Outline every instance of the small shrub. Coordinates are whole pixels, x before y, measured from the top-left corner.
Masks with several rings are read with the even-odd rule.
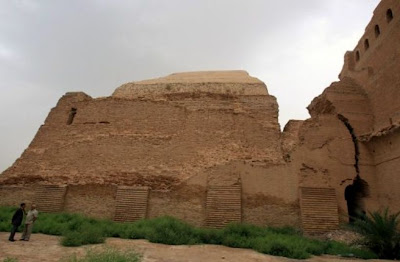
[[[124,224],[124,229],[122,233],[124,235],[120,237],[131,239],[148,239],[150,235],[152,235],[154,230],[153,225],[153,224],[157,224],[159,222],[153,222],[153,220],[141,220],[134,223],[128,224]]]
[[[73,247],[80,246],[82,245],[81,234],[82,233],[71,231],[70,231],[66,233],[65,234],[61,239],[61,245],[66,246]]]
[[[251,248],[252,246],[251,238],[241,237],[240,237],[236,235],[227,235],[223,237],[221,244],[225,246],[236,248]]]
[[[266,233],[265,230],[260,230],[260,227],[254,226],[256,225],[243,224],[239,224],[233,223],[235,224],[230,224],[222,230],[224,234],[229,235],[234,235],[244,237],[255,237],[264,235]]]
[[[288,226],[283,226],[285,227],[268,228],[269,231],[280,234],[289,235],[301,235],[301,231],[292,227]]]
[[[61,240],[61,244],[64,246],[78,246],[90,244],[95,244],[104,243],[105,241],[105,237],[103,236],[103,232],[99,229],[98,229],[93,226],[90,226],[81,231],[67,231],[64,235]]]
[[[40,233],[52,235],[62,235],[66,230],[66,226],[62,224],[56,222],[49,219],[45,219],[44,222],[42,219],[42,221],[38,220],[33,228],[33,233]]]
[[[389,210],[387,208],[382,212],[370,212],[369,216],[365,216],[360,219],[356,219],[352,226],[352,228],[363,236],[363,242],[369,249],[377,254],[379,258],[392,259],[400,259],[400,232],[398,231],[399,223],[400,223],[399,218],[400,213],[393,214],[389,214]]]
[[[194,231],[192,226],[177,219],[170,217],[161,217],[151,220],[151,231],[148,231],[147,238],[150,242],[167,244],[172,245],[181,245],[185,244],[190,245],[195,244],[200,242],[194,234]]]
[[[99,224],[99,228],[101,228],[105,237],[116,237],[125,238],[127,237],[123,237],[125,230],[126,232],[126,227],[131,224],[124,224],[111,222],[111,221],[104,220]]]
[[[82,231],[81,235],[82,237],[82,241],[84,245],[87,244],[96,244],[103,243],[105,242],[105,238],[101,229],[99,229],[93,226],[91,226]]]
[[[308,253],[303,249],[297,248],[293,248],[293,246],[288,246],[280,240],[269,237],[261,237],[254,240],[253,241],[253,249],[261,253],[273,255],[278,256],[283,256],[298,259],[305,259],[310,257],[311,255]]]
[[[67,225],[67,229],[71,231],[75,231],[80,230],[83,228],[86,221],[85,222],[85,218],[79,215],[78,215],[73,219],[66,223]]]
[[[212,244],[221,245],[223,241],[223,234],[221,230],[204,228],[195,228],[194,231],[194,233],[197,237],[200,243],[208,244]]]
[[[140,262],[141,260],[141,256],[136,253],[132,251],[120,251],[113,249],[109,248],[101,251],[91,249],[87,251],[86,255],[82,258],[77,258],[76,255],[70,257],[63,260],[65,262]]]

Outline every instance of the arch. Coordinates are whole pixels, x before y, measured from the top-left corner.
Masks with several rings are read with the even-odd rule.
[[[369,49],[369,41],[370,40],[366,39],[364,41],[364,49],[367,50]]]
[[[353,223],[357,218],[362,218],[366,213],[364,205],[364,198],[369,196],[369,184],[358,176],[354,179],[352,184],[346,187],[345,192],[345,199],[347,203],[348,214],[349,218],[349,223]]]
[[[356,61],[359,61],[360,59],[360,55],[359,51],[356,51],[355,57]]]
[[[376,38],[379,37],[380,33],[380,29],[379,25],[375,25],[375,36]]]
[[[386,13],[386,18],[388,23],[392,21],[393,19],[393,13],[391,9],[389,8]]]

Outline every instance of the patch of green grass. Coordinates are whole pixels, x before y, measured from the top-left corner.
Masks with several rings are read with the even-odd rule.
[[[172,217],[160,217],[152,219],[138,221],[134,223],[117,223],[107,220],[98,220],[75,214],[55,214],[41,213],[33,228],[34,232],[55,235],[62,235],[61,244],[65,246],[79,246],[89,244],[103,243],[106,237],[116,237],[130,239],[146,239],[151,242],[175,245],[214,244],[237,248],[249,248],[262,253],[300,259],[308,258],[313,255],[326,254],[364,258],[365,259],[377,257],[374,253],[333,241],[322,241],[306,238],[297,230],[290,227],[277,228],[265,227],[243,224],[232,224],[222,229],[215,229],[197,228]],[[11,228],[9,222],[15,209],[0,207],[0,230],[8,232]]]
[[[18,259],[14,258],[10,258],[8,257],[4,259],[3,262],[18,262]]]
[[[82,258],[77,258],[76,255],[67,258],[61,261],[66,262],[139,262],[141,261],[141,257],[136,252],[130,251],[120,251],[113,249],[109,248],[101,251],[91,249],[87,251],[86,255]]]
[[[12,216],[17,209],[18,208],[4,207],[0,207],[0,231],[4,232],[8,232],[10,231],[12,226],[11,224],[11,220]]]
[[[362,249],[354,247],[350,247],[347,245],[343,243],[332,241],[331,241],[327,243],[328,245],[325,254],[338,255],[342,256],[343,257],[355,257],[365,259],[374,259],[379,257],[372,251],[366,249]]]

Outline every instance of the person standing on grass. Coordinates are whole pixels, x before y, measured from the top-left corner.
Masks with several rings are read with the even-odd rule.
[[[21,224],[23,219],[24,214],[26,214],[25,211],[25,203],[21,203],[20,206],[20,207],[14,214],[11,221],[12,227],[11,232],[8,240],[13,242],[15,241],[14,238],[15,234],[18,230],[18,228]]]
[[[36,205],[32,203],[31,208],[28,212],[28,213],[26,217],[24,230],[20,240],[27,241],[29,241],[31,235],[34,222],[37,220],[38,216],[38,212],[36,209]]]

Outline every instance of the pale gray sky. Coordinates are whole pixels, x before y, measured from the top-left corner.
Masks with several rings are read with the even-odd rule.
[[[289,119],[308,119],[306,106],[332,82],[336,80],[342,66],[344,51],[353,49],[370,19],[379,0],[167,0],[95,0],[44,0],[40,1],[26,0],[0,0],[0,172],[12,164],[29,144],[50,110],[64,93],[70,91],[83,91],[94,97],[110,95],[116,87],[127,82],[163,76],[176,72],[204,70],[220,70],[243,69],[266,83],[270,94],[277,97],[280,110],[279,120],[282,128]]]

